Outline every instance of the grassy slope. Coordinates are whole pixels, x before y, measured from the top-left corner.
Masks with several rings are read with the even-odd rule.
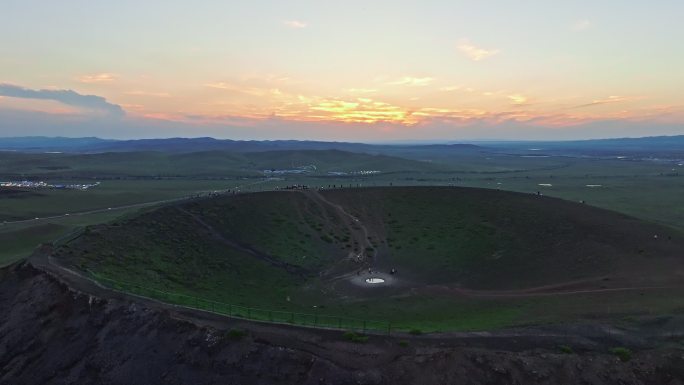
[[[333,200],[341,203],[365,222],[382,224],[376,228],[384,247],[380,260],[386,269],[394,265],[423,282],[442,283],[458,283],[464,287],[482,289],[512,289],[538,286],[636,269],[641,265],[666,262],[665,257],[678,257],[684,240],[676,232],[622,215],[588,206],[546,197],[477,189],[431,188],[399,188],[391,190],[382,189],[330,191],[323,193]],[[654,240],[653,234],[659,234],[662,239]],[[668,235],[675,239],[667,240]],[[661,267],[666,272],[667,266]]]
[[[266,192],[258,194],[242,195],[185,205],[186,209],[200,217],[223,235],[288,263],[300,266],[308,270],[317,272],[334,262],[333,256],[340,254],[341,242],[350,242],[348,231],[336,224],[335,215],[327,208],[314,204],[302,194],[295,192]]]
[[[105,227],[97,226],[79,238],[91,246],[83,249],[78,242],[64,246],[61,253],[70,255],[65,259],[81,268],[105,273],[109,278],[134,282],[164,290],[211,298],[236,304],[251,303],[253,298],[261,298],[271,305],[285,300],[285,291],[302,283],[302,279],[218,241],[202,227],[197,225],[190,215],[171,207],[166,207],[130,221]]]

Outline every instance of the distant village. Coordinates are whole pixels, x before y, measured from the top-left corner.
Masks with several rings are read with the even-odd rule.
[[[60,189],[83,190],[87,190],[94,187],[98,186],[101,182],[96,182],[92,184],[53,184],[42,181],[34,182],[36,181],[6,181],[4,182],[0,182],[0,188],[18,188],[41,189]]]
[[[263,174],[268,175],[302,174],[313,173],[317,171],[317,167],[314,165],[308,165],[287,169],[270,169],[262,170]],[[343,171],[331,171],[327,172],[328,175],[333,176],[345,176],[350,175],[354,176],[363,175],[369,175],[378,174],[382,171],[374,170],[360,170],[356,171],[351,171],[347,172]]]

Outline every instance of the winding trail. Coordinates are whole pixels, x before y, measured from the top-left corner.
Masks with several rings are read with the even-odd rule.
[[[347,217],[350,221],[347,225],[352,233],[357,233],[354,228],[356,226],[360,228],[363,233],[363,242],[366,246],[361,252],[362,255],[366,248],[372,250],[374,255],[376,254],[376,249],[373,245],[368,239],[369,238],[369,234],[368,230],[364,224],[356,217],[349,213],[340,205],[330,201],[326,198],[318,191],[311,191],[311,189],[308,193],[309,197],[324,203],[329,206],[333,208],[343,217]]]

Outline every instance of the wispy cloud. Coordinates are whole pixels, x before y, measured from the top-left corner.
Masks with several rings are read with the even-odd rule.
[[[474,61],[480,61],[495,55],[501,52],[497,49],[486,49],[473,45],[470,41],[466,39],[462,39],[457,46],[460,52],[470,59]]]
[[[431,77],[402,77],[402,78],[386,83],[392,85],[418,86],[426,86],[432,83],[435,79]]]
[[[586,30],[590,28],[591,26],[591,22],[587,19],[581,19],[576,21],[571,25],[571,29],[578,32]]]
[[[346,89],[346,92],[357,94],[364,94],[375,93],[379,91],[377,89],[365,88],[348,88],[350,89]]]
[[[110,73],[100,73],[96,74],[89,74],[78,77],[77,80],[82,83],[109,83],[114,81],[118,77],[114,74]]]
[[[126,92],[126,95],[139,96],[144,96],[155,97],[166,98],[172,96],[168,93],[162,92],[152,92],[139,90],[136,90],[132,91]]]
[[[283,22],[285,26],[296,29],[302,29],[307,27],[308,25],[307,23],[299,20],[287,20]]]
[[[123,117],[125,113],[121,106],[110,103],[104,98],[96,95],[83,95],[71,90],[52,90],[46,89],[34,90],[10,84],[0,84],[0,95],[16,98],[48,100],[56,101],[66,105],[78,107],[103,112],[112,117]]]
[[[236,84],[225,82],[216,82],[212,83],[208,83],[204,85],[206,87],[229,91],[241,93],[254,96],[264,96],[268,95],[277,96],[281,95],[283,92],[279,88],[269,87],[261,87],[246,85]]]
[[[458,85],[454,85],[456,86],[448,86],[442,87],[438,90],[446,92],[451,92],[456,91],[461,89],[462,87]]]
[[[511,100],[512,105],[522,105],[527,104],[528,100],[529,99],[525,96],[520,94],[511,94],[513,95],[508,95],[508,99]]]
[[[594,106],[608,104],[623,102],[632,100],[632,98],[630,98],[622,96],[609,96],[606,98],[593,100],[592,102],[576,106],[573,108],[581,108]]]

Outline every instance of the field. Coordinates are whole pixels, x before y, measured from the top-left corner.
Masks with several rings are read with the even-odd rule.
[[[106,180],[96,187],[85,191],[75,190],[37,190],[22,188],[2,189],[0,195],[0,238],[3,246],[0,252],[0,266],[10,263],[27,256],[42,242],[49,242],[79,227],[108,221],[128,213],[132,213],[148,205],[160,204],[168,200],[181,199],[189,196],[239,187],[247,190],[261,184],[269,187],[269,182],[262,178],[245,180],[240,178],[227,180]]]
[[[0,153],[0,180],[14,180],[29,179],[71,183],[101,181],[101,185],[88,191],[33,190],[14,193],[0,192],[0,222],[45,217],[171,199],[198,193],[244,185],[245,192],[297,184],[314,186],[343,185],[348,186],[429,185],[479,187],[532,193],[538,191],[543,194],[612,210],[684,230],[684,176],[677,161],[628,160],[559,156],[537,157],[469,149],[463,151],[424,149],[393,150],[385,157],[349,157],[343,152],[315,151],[274,152],[248,155],[208,152],[193,154],[124,153],[96,155],[96,161],[82,154],[42,154]],[[49,232],[44,225],[64,226],[64,232],[73,229],[73,222],[62,219],[36,221],[31,224],[0,225],[0,234],[13,243],[15,238],[22,239],[0,251],[0,264],[10,262],[27,255],[38,243],[49,241],[62,231],[53,226]],[[321,171],[303,175],[280,175],[267,182],[261,170],[269,168],[284,169],[310,164],[319,165]],[[330,175],[327,171],[350,171],[376,168],[383,172],[372,175]],[[85,215],[77,225],[98,223],[99,219],[95,214],[90,221]],[[167,176],[170,169],[176,170],[175,176]],[[184,159],[182,167],[178,167],[177,159]],[[407,157],[413,160],[400,159],[395,156]],[[40,228],[28,230],[33,224]],[[19,230],[20,238],[12,235]]]

